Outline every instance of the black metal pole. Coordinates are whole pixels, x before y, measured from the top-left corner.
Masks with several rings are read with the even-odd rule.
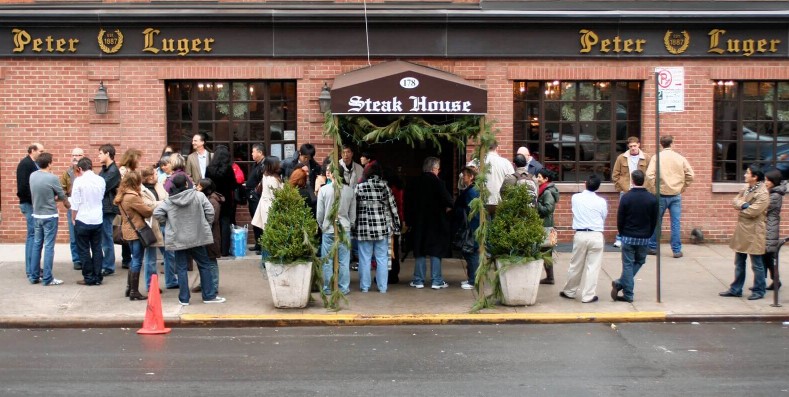
[[[660,209],[660,200],[661,198],[660,191],[660,111],[659,72],[655,72],[655,119],[656,123],[655,128],[656,154],[655,152],[656,177],[655,186],[656,197],[658,201],[658,220],[655,232],[657,245],[656,250],[656,282],[657,290],[656,297],[658,303],[661,303],[661,242],[662,220]]]
[[[780,284],[779,267],[779,254],[782,247],[785,243],[789,242],[789,237],[780,241],[775,252],[773,278],[774,276],[773,284],[774,288],[773,292],[774,298],[774,302],[770,305],[773,307],[779,307],[783,306],[779,303],[779,291],[781,283]]]

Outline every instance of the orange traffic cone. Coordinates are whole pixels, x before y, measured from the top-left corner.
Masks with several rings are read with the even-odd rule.
[[[170,333],[171,329],[164,326],[163,315],[159,288],[158,275],[154,273],[151,278],[151,283],[148,292],[148,298],[146,314],[142,328],[137,331],[138,334],[148,335],[157,334],[165,334]]]

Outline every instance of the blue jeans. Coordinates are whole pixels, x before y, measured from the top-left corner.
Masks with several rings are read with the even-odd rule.
[[[175,260],[174,251],[166,250],[163,246],[161,249],[164,258],[165,282],[165,287],[173,287],[178,285],[175,267]],[[165,225],[160,226],[164,242],[166,238],[165,235]]]
[[[28,278],[31,283],[37,283],[39,278],[39,268],[41,261],[43,248],[43,274],[42,283],[46,285],[50,284],[53,280],[52,270],[54,258],[54,247],[58,229],[58,218],[52,218],[40,219],[34,218],[34,239],[31,262],[31,268],[27,271],[30,275]]]
[[[31,264],[32,254],[34,243],[35,226],[34,219],[32,216],[32,203],[19,203],[20,210],[25,218],[26,222],[25,258],[25,262],[26,276],[31,279],[30,269],[32,268]]]
[[[476,272],[479,266],[479,253],[480,252],[476,251],[470,254],[463,253],[464,258],[466,261],[467,266],[466,266],[468,278],[468,283],[474,285],[475,283]]]
[[[178,276],[179,294],[179,302],[188,303],[190,299],[190,294],[188,282],[187,262],[189,255],[193,258],[198,268],[200,279],[203,300],[211,300],[216,297],[216,293],[213,287],[212,277],[210,267],[210,261],[204,246],[200,246],[182,250],[178,250],[174,252],[177,272]]]
[[[371,274],[371,262],[374,255],[377,265],[376,272],[376,281],[379,292],[384,293],[387,291],[388,281],[388,265],[389,255],[388,251],[389,240],[388,237],[380,240],[359,240],[358,243],[359,264],[360,290],[365,293],[369,290],[371,283],[370,272]]]
[[[431,278],[432,285],[441,285],[445,282],[442,277],[441,262],[441,258],[430,256]],[[426,256],[415,257],[415,265],[413,277],[413,282],[416,284],[424,284],[426,268]]]
[[[115,217],[115,214],[103,214],[102,233],[103,265],[102,263],[102,269],[111,272],[115,272],[115,255],[113,238],[112,233],[112,223]]]
[[[624,298],[631,300],[634,298],[634,278],[646,260],[648,252],[648,246],[644,245],[632,245],[623,243],[621,247],[622,273],[618,280],[614,280],[616,284],[622,288]]]
[[[146,247],[144,250],[145,280],[146,289],[150,291],[150,283],[152,275],[156,274],[157,268],[156,264],[157,256],[157,250],[162,250],[163,252],[163,247]]]
[[[681,195],[674,196],[661,196],[659,202],[658,225],[649,242],[649,248],[653,250],[657,248],[657,230],[662,228],[662,220],[667,208],[669,210],[670,218],[670,228],[671,234],[670,241],[672,252],[677,253],[681,252],[682,247],[680,238],[681,232],[680,228],[681,206]]]
[[[67,218],[67,222],[69,235],[70,247],[72,262],[76,264],[77,263],[81,263],[78,247],[77,247],[75,230],[73,222],[73,216],[71,210],[66,210]]]
[[[132,240],[127,242],[129,246],[131,253],[131,259],[129,271],[133,273],[137,273],[141,272],[142,268],[142,263],[145,249],[139,239],[137,240]]]
[[[350,249],[344,244],[340,243],[338,249],[338,259],[339,263],[338,280],[339,289],[341,293],[346,294],[350,293],[350,274],[349,270],[350,258]],[[322,266],[323,282],[323,290],[326,295],[331,294],[331,279],[333,275],[333,257],[328,257]],[[334,234],[322,233],[321,249],[325,256],[329,252],[334,241]],[[350,232],[346,231],[346,237],[350,242]]]
[[[764,296],[766,292],[765,269],[763,263],[762,255],[756,255],[751,254],[751,267],[754,274],[753,295]],[[735,279],[730,286],[729,292],[737,295],[741,295],[746,275],[745,262],[748,254],[737,252],[735,254]]]
[[[209,258],[209,267],[214,294],[218,294],[219,272],[218,262],[216,258]]]
[[[76,243],[78,248],[79,256],[82,260],[82,273],[84,281],[90,285],[95,285],[100,284],[103,280],[103,276],[101,275],[103,255],[102,248],[102,224],[89,225],[77,220],[74,226]]]

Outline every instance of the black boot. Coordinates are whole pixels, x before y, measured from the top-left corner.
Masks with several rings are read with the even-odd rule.
[[[129,297],[130,295],[131,272],[127,272],[127,283],[125,291],[125,297]]]
[[[540,284],[544,284],[553,285],[554,283],[554,276],[553,267],[546,264],[544,264],[544,268],[546,273],[546,277],[544,279],[540,280]]]
[[[138,291],[140,272],[130,272],[130,286],[131,284],[129,299],[133,301],[136,300],[144,300],[148,299]]]

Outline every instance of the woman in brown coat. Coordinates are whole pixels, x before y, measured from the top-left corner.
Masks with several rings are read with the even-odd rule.
[[[131,252],[131,260],[128,278],[126,295],[132,300],[144,300],[148,298],[139,293],[138,286],[144,252],[144,248],[139,240],[136,229],[142,227],[146,220],[152,216],[154,210],[145,204],[141,196],[142,179],[138,171],[129,171],[123,178],[120,184],[118,193],[113,203],[118,205],[120,211],[122,226],[123,239],[128,242]]]
[[[728,290],[720,293],[719,296],[730,297],[740,297],[745,280],[745,267],[746,257],[750,255],[754,276],[753,293],[748,297],[749,301],[764,298],[766,285],[764,267],[762,256],[765,252],[766,227],[765,218],[769,203],[769,195],[764,182],[764,174],[758,166],[752,165],[747,168],[744,179],[747,184],[732,201],[733,206],[738,212],[738,222],[729,246],[735,251],[735,279]]]

